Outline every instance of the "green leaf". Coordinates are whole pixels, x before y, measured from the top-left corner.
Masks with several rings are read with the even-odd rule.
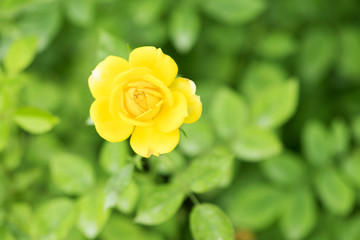
[[[153,232],[161,234],[161,240],[170,239],[177,239],[179,240],[179,236],[185,236],[182,231],[185,230],[180,226],[182,226],[181,221],[186,218],[181,218],[183,212],[181,210],[179,216],[180,217],[175,217],[160,225],[154,226],[150,228]],[[190,236],[190,231],[187,231],[186,236],[188,239]]]
[[[266,2],[262,0],[209,0],[207,1],[202,1],[202,6],[204,10],[207,14],[215,19],[227,24],[244,24],[252,21],[265,11],[266,7]]]
[[[211,147],[214,141],[214,136],[212,128],[208,121],[203,118],[192,124],[185,124],[181,126],[182,130],[186,133],[186,137],[182,137],[179,144],[181,148],[184,152],[190,156],[196,156],[203,152]]]
[[[7,108],[8,106],[7,107],[8,97],[8,92],[4,90],[1,90],[0,93],[0,112],[3,114]],[[2,84],[1,82],[3,81],[2,76],[2,71],[0,66],[0,84]]]
[[[103,169],[108,173],[111,174],[115,174],[121,170],[126,164],[129,157],[129,146],[127,141],[124,141],[116,143],[108,142],[104,142],[101,149],[100,156],[100,164]]]
[[[150,157],[151,168],[155,168],[153,169],[160,174],[165,175],[171,175],[184,168],[187,163],[183,155],[178,151],[174,150],[171,152],[166,154],[162,154],[158,157],[157,157],[153,155]]]
[[[165,0],[135,0],[130,2],[129,6],[129,10],[128,10],[131,16],[136,23],[141,26],[148,26],[152,24],[160,18],[164,12],[166,12],[168,6],[168,2]]]
[[[151,240],[164,240],[163,236],[156,232],[151,229],[147,229],[142,226],[138,224],[134,223],[133,219],[117,214],[112,214],[109,220],[100,236],[101,239],[108,240],[119,240],[119,238],[126,240],[138,240],[142,239]]]
[[[357,214],[344,222],[343,223],[339,232],[337,239],[342,240],[358,240],[360,235],[360,227],[359,229],[360,223],[360,216],[358,212]]]
[[[352,120],[352,130],[353,136],[355,139],[358,145],[359,144],[360,146],[360,115],[355,116]]]
[[[332,160],[332,149],[331,136],[329,136],[329,133],[325,127],[324,124],[318,121],[308,121],[305,126],[302,135],[302,145],[304,154],[306,158],[309,162],[315,166],[321,166],[330,163]]]
[[[289,152],[285,152],[273,157],[262,162],[261,163],[261,168],[267,177],[275,183],[282,184],[289,184],[298,182],[306,176],[305,173],[306,170],[302,159],[297,155],[293,153]]]
[[[101,61],[107,57],[107,56],[112,55],[118,56],[123,58],[126,59],[128,58],[130,52],[128,46],[128,44],[122,39],[102,29],[100,30],[99,31],[99,43],[100,45],[97,52],[97,58]]]
[[[73,226],[75,222],[76,217],[74,209],[74,204],[70,199],[64,198],[56,198],[44,203],[40,208],[36,211],[34,221],[32,222],[33,226],[33,239],[48,239],[50,240],[65,239],[68,233]]]
[[[137,212],[135,219],[136,222],[147,225],[155,225],[160,224],[166,221],[172,217],[177,211],[180,207],[184,199],[184,193],[182,188],[177,185],[173,184],[168,184],[155,187],[147,197],[141,199]]]
[[[282,149],[282,145],[278,138],[272,131],[255,127],[251,126],[253,127],[248,127],[243,129],[241,133],[237,136],[231,144],[232,149],[237,157],[241,158],[245,161],[257,161],[265,159],[263,158],[268,158],[280,153]]]
[[[76,240],[86,240],[86,238],[80,231],[75,228],[72,228],[72,229],[69,233],[67,237],[67,239]]]
[[[11,211],[10,212],[9,211],[7,216],[8,224],[12,226],[12,228],[16,229],[16,231],[20,232],[25,235],[30,236],[33,229],[31,224],[28,224],[32,222],[33,222],[34,216],[34,215],[31,208],[29,204],[24,202],[14,202],[11,207]]]
[[[342,161],[342,169],[346,177],[354,184],[359,187],[360,187],[360,152],[358,151],[356,151],[351,154],[344,159]]]
[[[192,191],[196,193],[203,193],[219,187],[223,187],[227,186],[230,182],[232,178],[233,168],[233,162],[234,158],[233,155],[222,149],[216,149],[203,156],[197,158],[190,163],[189,167],[177,176],[176,180],[180,184],[184,184]]]
[[[5,219],[5,212],[2,208],[0,211],[0,225],[3,226]],[[0,237],[1,235],[1,230],[0,232]]]
[[[36,4],[36,8],[35,6],[30,7],[20,15],[22,16],[17,19],[16,23],[17,31],[21,32],[22,35],[27,36],[37,36],[39,39],[39,50],[41,51],[48,47],[54,37],[59,30],[61,25],[61,16],[62,11],[59,11],[59,1],[41,1]],[[46,19],[46,21],[43,20]]]
[[[326,74],[333,64],[336,58],[336,54],[337,44],[336,39],[333,33],[326,29],[318,28],[314,28],[309,30],[305,32],[305,35],[302,41],[299,54],[299,67],[302,78],[300,79],[308,83],[315,83],[321,80]]]
[[[14,182],[12,187],[18,192],[20,192],[24,191],[30,187],[31,187],[36,183],[40,182],[42,178],[44,175],[44,169],[40,167],[35,167],[31,168],[27,168],[26,170],[18,171],[17,171],[15,176],[13,178],[17,180]]]
[[[237,134],[239,134],[241,130],[248,123],[249,119],[249,114],[247,105],[245,101],[241,96],[241,95],[227,88],[222,87],[215,94],[211,108],[211,116],[214,123],[217,131],[220,136],[224,138],[230,138]]]
[[[281,31],[274,31],[267,34],[262,38],[261,37],[259,45],[257,49],[258,54],[266,57],[275,59],[279,59],[287,57],[296,51],[296,43],[292,36],[289,33]]]
[[[67,194],[80,194],[85,192],[89,190],[93,186],[95,181],[94,176],[94,171],[91,164],[86,160],[79,156],[73,154],[65,153],[57,153],[51,160],[50,165],[51,175],[54,182],[58,188]]]
[[[9,197],[7,194],[8,188],[9,184],[8,186],[8,181],[6,177],[6,176],[3,171],[0,171],[0,202],[1,206],[3,206],[3,202]]]
[[[0,228],[0,238],[6,240],[16,240],[12,233],[10,231],[6,231],[5,228]]]
[[[195,9],[194,9],[189,6],[179,6],[174,9],[171,14],[170,19],[170,29],[169,36],[171,40],[178,52],[183,53],[187,53],[192,49],[196,42],[199,36],[201,24],[201,19]]]
[[[23,107],[25,108],[21,108],[16,111],[14,120],[21,128],[31,133],[36,134],[42,134],[49,131],[57,124],[58,124],[59,120],[58,118],[50,114],[49,112],[35,108],[29,107]]]
[[[206,203],[195,205],[195,207],[192,210],[190,216],[190,228],[193,236],[195,240],[230,240],[234,239],[235,233],[231,222],[227,215],[219,208],[212,204]]]
[[[26,151],[26,159],[33,164],[35,164],[47,166],[49,165],[49,161],[52,157],[58,153],[63,151],[63,146],[60,139],[55,135],[45,134],[43,135],[38,135],[32,139],[28,146],[28,151]]]
[[[134,25],[126,26],[129,28],[127,34],[131,35],[127,37],[127,41],[132,43],[138,46],[145,46],[143,45],[152,46],[161,45],[165,44],[168,38],[167,25],[165,22],[161,21],[154,22],[154,23],[149,25],[150,22],[146,20],[139,20],[144,22],[141,22],[138,26],[134,28]],[[145,4],[140,7],[143,8],[142,16],[139,17],[139,19],[146,15],[146,14],[151,12],[147,10]],[[154,2],[165,1],[163,0],[144,0],[149,4],[155,5]],[[126,17],[125,20],[127,22],[128,19]],[[136,1],[130,1],[135,2]]]
[[[28,79],[26,82],[24,89],[24,101],[30,106],[36,106],[37,108],[51,110],[56,110],[63,102],[63,96],[62,92],[63,90],[63,86],[49,79],[44,80],[39,76],[27,75]],[[46,99],[46,101],[43,100]]]
[[[298,98],[298,90],[299,88],[297,80],[290,80],[285,82],[274,85],[260,92],[259,92],[258,96],[251,101],[251,108],[256,125],[263,128],[276,128],[280,126],[286,122],[295,112],[297,106]]]
[[[310,232],[314,227],[316,223],[316,207],[314,198],[311,192],[308,188],[300,188],[302,189],[297,189],[292,193],[284,210],[284,214],[281,219],[281,223],[280,225],[283,232],[287,239],[294,240],[300,239],[304,239]]]
[[[333,148],[332,148],[335,154],[342,155],[347,153],[350,146],[350,133],[348,128],[344,120],[340,119],[334,119],[331,126],[332,134],[332,138]]]
[[[334,167],[326,167],[328,168],[321,169],[317,171],[314,179],[316,188],[321,201],[326,209],[330,212],[339,215],[346,215],[352,210],[355,198],[353,190],[344,179],[336,170]]]
[[[105,208],[109,208],[115,206],[116,203],[120,194],[128,187],[132,179],[133,174],[134,166],[133,164],[128,164],[110,178],[107,183],[105,191],[106,195],[105,202]]]
[[[245,44],[246,36],[244,29],[239,29],[239,27],[226,25],[219,23],[213,23],[211,24],[204,24],[202,27],[201,37],[202,36],[205,38],[207,43],[211,49],[215,49],[223,53],[228,54],[234,55],[240,51]]]
[[[9,138],[9,140],[7,143],[7,147],[4,151],[4,155],[2,159],[2,163],[3,165],[6,169],[11,171],[17,169],[21,164],[24,157],[24,151],[23,144],[20,139],[14,138]],[[5,132],[6,134],[6,129]]]
[[[240,82],[240,87],[246,96],[250,98],[250,101],[259,97],[259,93],[276,85],[286,80],[287,76],[286,72],[280,65],[272,63],[266,62],[256,62],[251,64],[246,73],[244,77]]]
[[[323,231],[317,232],[315,234],[311,234],[313,235],[307,239],[310,240],[328,240],[330,238],[330,234],[325,230],[321,230]]]
[[[75,1],[69,0],[65,0],[67,1],[64,1],[67,17],[75,24],[82,27],[86,27],[90,25],[93,21],[95,14],[96,6],[96,2],[93,0],[79,0]]]
[[[282,196],[277,189],[269,185],[258,183],[249,185],[237,192],[233,195],[231,200],[229,200],[229,204],[227,210],[235,226],[254,230],[259,230],[264,229],[272,224],[278,217],[283,204],[281,200]]]
[[[97,189],[84,195],[78,200],[77,205],[78,215],[77,226],[80,231],[88,238],[92,239],[96,237],[102,230],[106,223],[110,215],[110,208],[105,208],[105,198],[106,196],[103,188],[98,188]]]
[[[119,195],[115,206],[119,211],[124,213],[127,214],[132,213],[135,208],[139,195],[139,190],[137,184],[133,181],[130,182],[130,183]]]
[[[345,28],[345,27],[340,31],[341,49],[339,60],[339,69],[342,75],[346,77],[351,79],[358,80],[360,74],[360,70],[357,63],[360,61],[360,32],[357,27],[349,28],[351,27]]]
[[[19,73],[29,66],[35,57],[36,52],[38,47],[38,38],[33,36],[29,37],[24,37],[19,39],[11,44],[6,55],[4,59],[4,66],[6,70],[9,74],[15,74]]]
[[[208,54],[210,48],[205,48],[205,46],[197,46],[194,50],[194,55],[190,55],[189,62],[187,63],[193,70],[195,78],[201,78],[205,80],[204,83],[207,86],[212,83],[213,86],[220,85],[219,83],[228,84],[231,82],[237,69],[237,60],[233,53],[212,51],[211,50],[212,54]],[[207,66],[206,68],[202,68],[201,66]],[[207,105],[205,104],[203,107]]]

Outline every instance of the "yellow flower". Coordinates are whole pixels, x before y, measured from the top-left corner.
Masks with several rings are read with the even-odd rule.
[[[110,56],[98,64],[89,79],[90,91],[95,99],[90,110],[90,115],[100,136],[111,142],[119,142],[125,140],[131,135],[130,144],[136,153],[144,157],[171,152],[179,142],[179,127],[184,123],[193,123],[200,118],[202,110],[202,104],[199,96],[195,95],[196,85],[190,80],[180,77],[176,78],[178,70],[176,63],[170,56],[166,55],[159,49],[152,47],[139,47],[130,52],[129,61],[115,56]]]

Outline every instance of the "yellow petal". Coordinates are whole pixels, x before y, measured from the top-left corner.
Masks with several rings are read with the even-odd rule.
[[[178,72],[178,68],[174,60],[169,56],[163,53],[161,49],[157,49],[154,47],[141,47],[133,50],[130,54],[129,58],[129,62],[131,67],[146,67],[152,70],[152,74],[157,78],[164,82],[165,85],[168,86],[173,82]]]
[[[112,142],[119,142],[124,140],[128,138],[131,134],[133,130],[134,126],[121,119],[119,116],[113,115],[110,112],[109,101],[109,97],[101,97],[103,98],[96,99],[91,106],[90,111],[90,116],[95,125],[95,127],[99,135],[106,140]]]
[[[144,157],[150,157],[151,155],[160,156],[158,155],[170,152],[177,146],[180,137],[179,130],[177,129],[169,133],[164,133],[159,130],[156,126],[146,127],[136,126],[130,140],[130,144],[135,153]]]
[[[148,121],[149,119],[153,119],[158,113],[160,109],[163,102],[162,100],[158,102],[152,109],[147,111],[148,112],[145,112],[137,117],[136,118],[137,120],[142,121]]]
[[[114,80],[117,75],[129,69],[129,63],[124,59],[119,57],[113,56],[109,56],[99,63],[93,71],[91,76],[89,77],[88,81],[91,93],[95,99],[105,96],[109,96],[113,87]]]
[[[139,81],[144,75],[151,74],[151,71],[148,69],[144,67],[139,67],[137,68],[132,68],[128,71],[122,73],[118,75],[117,76],[115,80],[115,85],[118,85],[125,82],[134,81]]]
[[[155,120],[157,126],[162,132],[166,132],[167,133],[172,131],[178,128],[183,124],[184,120],[184,118],[188,116],[188,114],[187,101],[185,97],[182,93],[176,91],[172,93],[174,94],[173,95],[174,102],[173,107],[166,103],[163,103],[161,109],[157,115],[154,120]]]
[[[179,77],[175,79],[175,80],[170,87],[170,89],[175,91],[179,91],[183,93],[187,99],[190,98],[192,98],[196,91],[196,86],[193,81],[190,80],[185,78]]]
[[[151,75],[145,75],[144,78],[147,81],[153,84],[161,90],[163,96],[170,105],[173,105],[173,97],[171,93],[170,89],[163,84],[157,79]]]
[[[184,119],[184,123],[188,123],[189,124],[195,122],[201,117],[202,111],[202,104],[200,100],[200,97],[196,95],[194,95],[192,99],[188,99],[188,116]]]
[[[201,117],[202,109],[202,104],[199,96],[195,95],[196,89],[196,88],[195,84],[191,80],[184,78],[178,77],[180,78],[176,78],[176,79],[170,87],[171,90],[175,91],[179,91],[184,94],[187,100],[188,110],[188,116],[184,119],[184,123],[192,123],[196,121]]]

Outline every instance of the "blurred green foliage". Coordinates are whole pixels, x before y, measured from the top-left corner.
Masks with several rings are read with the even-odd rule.
[[[47,239],[102,239],[106,240],[127,239],[194,239],[198,240],[227,239],[250,240],[306,239],[313,240],[359,240],[360,234],[360,2],[356,0],[338,1],[335,5],[325,0],[177,0],[0,0],[0,239],[8,240]],[[182,126],[183,133],[178,149],[168,154],[144,160],[134,156],[127,143],[105,143],[97,134],[89,118],[89,109],[92,99],[86,80],[97,63],[110,54],[127,58],[130,49],[145,45],[160,47],[177,61],[180,75],[193,79],[203,103],[203,116],[197,123]]]

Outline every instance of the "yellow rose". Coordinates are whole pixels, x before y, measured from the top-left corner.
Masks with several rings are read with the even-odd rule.
[[[152,47],[139,47],[130,52],[129,61],[115,56],[110,56],[98,64],[89,79],[90,90],[95,100],[91,106],[90,116],[99,135],[110,142],[119,142],[125,140],[131,135],[130,144],[136,153],[144,157],[148,157],[170,152],[178,145],[180,135],[178,128],[184,123],[193,123],[200,118],[202,110],[202,104],[199,96],[195,95],[196,85],[190,80],[180,77],[176,78],[178,70],[176,63],[170,56],[166,55],[159,49]]]

